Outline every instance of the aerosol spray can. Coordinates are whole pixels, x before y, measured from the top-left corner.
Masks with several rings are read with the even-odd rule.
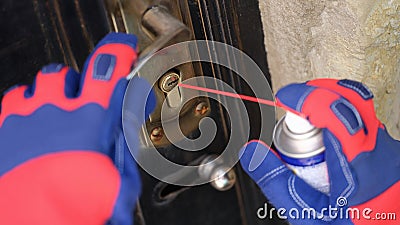
[[[282,159],[295,174],[311,186],[324,193],[329,193],[329,179],[327,169],[327,165],[325,161],[325,148],[323,143],[322,130],[313,126],[305,119],[290,112],[287,112],[286,114],[277,124],[274,131],[274,142],[278,152]]]

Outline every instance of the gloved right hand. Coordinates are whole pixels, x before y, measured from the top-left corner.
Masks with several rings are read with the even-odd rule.
[[[245,171],[254,179],[271,202],[277,208],[283,209],[279,212],[293,224],[381,224],[399,224],[400,206],[400,142],[393,139],[375,115],[371,91],[361,83],[349,80],[317,79],[305,83],[288,85],[277,92],[276,99],[278,105],[309,120],[311,124],[323,130],[323,139],[325,147],[325,158],[327,163],[330,180],[330,193],[326,195],[314,189],[288,169],[276,154],[269,152],[269,147],[258,141],[251,141],[242,151],[241,163]],[[257,168],[251,168],[253,158],[264,158]],[[308,219],[306,210],[315,210],[316,215]],[[301,212],[306,212],[304,217]]]

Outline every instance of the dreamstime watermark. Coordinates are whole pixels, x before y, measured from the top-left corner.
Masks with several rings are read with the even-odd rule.
[[[338,219],[365,220],[397,220],[397,216],[395,212],[379,212],[369,207],[363,208],[344,207],[347,205],[347,199],[343,197],[338,197],[336,206],[331,206],[325,207],[318,210],[313,208],[277,208],[273,207],[265,202],[263,207],[258,208],[256,214],[259,219],[271,219],[275,216],[281,219],[304,220],[313,219],[313,220],[317,219],[327,221]]]

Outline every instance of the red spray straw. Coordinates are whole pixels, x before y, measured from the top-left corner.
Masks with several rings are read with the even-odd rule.
[[[240,99],[258,103],[270,106],[276,106],[278,107],[274,101],[258,98],[245,95],[228,92],[224,91],[201,87],[187,84],[179,83],[178,82],[178,86],[184,88],[196,90],[226,96]],[[264,142],[260,140],[251,140],[244,145],[247,145],[251,143],[256,142],[265,146],[267,149],[272,150],[272,152],[280,158],[280,157],[273,148]]]
[[[258,98],[245,95],[228,92],[224,91],[207,88],[203,87],[195,86],[187,84],[179,83],[178,86],[184,88],[196,90],[205,92],[212,93],[225,96],[236,98],[244,100],[258,103],[271,106],[276,106],[276,104],[274,101]]]

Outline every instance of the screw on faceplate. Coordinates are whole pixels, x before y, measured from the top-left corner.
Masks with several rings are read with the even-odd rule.
[[[195,114],[198,115],[203,115],[207,113],[208,109],[209,109],[207,104],[205,102],[201,102],[198,104],[197,105],[195,109]]]
[[[162,77],[159,83],[160,88],[163,92],[167,93],[169,92],[178,85],[180,77],[181,76],[177,73],[175,72],[169,72],[162,76]]]
[[[163,130],[164,129],[160,127],[156,127],[151,131],[150,138],[152,142],[156,142],[160,141],[163,137],[164,135]]]

